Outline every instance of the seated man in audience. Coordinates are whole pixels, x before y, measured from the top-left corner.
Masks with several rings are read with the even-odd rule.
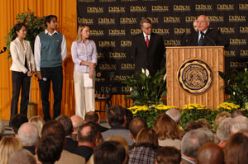
[[[194,129],[196,130],[191,130],[184,135],[181,142],[181,157],[182,159],[181,164],[195,164],[197,160],[196,161],[197,153],[198,149],[204,144],[210,142],[212,142],[212,138],[209,138],[208,134],[203,130],[205,129]]]
[[[224,164],[224,153],[221,148],[217,145],[213,143],[206,143],[208,144],[204,144],[198,151],[197,158],[198,164]]]
[[[146,123],[142,118],[136,117],[132,119],[129,125],[129,129],[132,136],[133,142],[135,143],[137,135],[141,129],[146,128],[147,128],[147,124]]]
[[[97,113],[93,111],[90,111],[86,113],[85,116],[85,122],[92,122],[96,124],[96,128],[97,128],[99,132],[103,132],[109,129],[100,125],[100,121],[99,117]]]
[[[95,126],[95,124],[93,124],[89,122],[90,123],[86,123],[81,126],[78,131],[78,147],[76,153],[77,154],[83,157],[88,161],[91,156],[93,153],[93,148],[97,145],[98,133],[100,134],[100,132],[98,132]]]
[[[9,158],[8,164],[36,164],[36,160],[32,153],[31,153],[27,150],[23,149],[19,149],[21,150],[18,150],[11,154]]]
[[[62,115],[56,118],[56,119],[63,127],[65,131],[65,139],[64,150],[66,150],[72,153],[75,153],[78,145],[78,142],[72,139],[73,126],[72,123],[71,119],[67,116]]]
[[[18,138],[21,142],[23,146],[23,148],[29,151],[33,154],[35,154],[36,145],[38,144],[39,138],[39,133],[37,127],[31,123],[27,122],[27,123],[22,124],[18,131],[17,138],[18,136]]]
[[[180,164],[181,160],[181,155],[179,150],[174,147],[159,147],[157,151],[156,152],[155,164]]]
[[[222,148],[224,148],[225,147],[227,143],[230,138],[231,134],[231,130],[232,118],[227,118],[223,120],[222,121],[217,128],[216,133],[216,135],[219,141],[218,146]]]
[[[12,127],[16,135],[17,133],[19,128],[23,123],[28,122],[28,120],[27,116],[20,114],[18,114],[13,117],[11,119],[9,123],[10,127]]]
[[[126,121],[125,108],[124,108],[120,106],[114,106],[109,109],[108,108],[106,112],[107,114],[107,119],[109,124],[111,128],[111,129],[108,130],[102,133],[103,138],[106,139],[111,136],[121,136],[126,139],[129,145],[132,145],[133,143],[130,133],[131,132],[127,129],[126,128]]]
[[[96,147],[96,148],[94,151],[94,164],[127,164],[128,155],[125,150],[125,149],[120,143],[113,141],[107,141],[102,144]]]
[[[65,138],[65,131],[63,127],[58,121],[54,120],[53,120],[45,123],[42,130],[42,138],[46,137],[47,136],[51,136],[55,138],[59,141],[64,144]],[[76,154],[74,154],[66,150],[62,150],[61,156],[59,160],[56,164],[66,164],[70,163],[77,164],[83,164],[85,163],[85,159],[82,157]]]
[[[83,125],[84,121],[83,118],[79,117],[81,116],[74,115],[72,116],[70,117],[72,118],[70,118],[72,122],[73,128],[72,136],[73,140],[77,141],[75,140],[77,140],[77,135],[79,127]]]

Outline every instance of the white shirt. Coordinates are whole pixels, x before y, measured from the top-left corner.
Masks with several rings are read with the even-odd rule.
[[[39,71],[40,71],[40,63],[41,55],[40,57],[41,49],[41,44],[39,35],[37,35],[35,39],[34,48],[34,54],[35,58],[36,70]],[[61,45],[61,54],[62,60],[64,60],[66,56],[67,53],[66,48],[66,41],[64,35],[63,36],[63,37]],[[59,33],[56,30],[52,33],[51,33],[46,30],[45,29],[45,34],[47,34],[51,36],[55,34],[55,33]]]
[[[198,35],[198,41],[199,41],[201,37],[201,33],[199,30]],[[208,29],[207,29],[203,31],[202,32],[202,33],[206,34],[206,33]],[[204,39],[204,36],[203,37]]]
[[[151,35],[148,35],[143,32],[144,38],[146,41],[146,36],[148,36],[148,40],[150,41]]]
[[[29,71],[35,71],[35,63],[33,54],[29,41],[23,40],[23,45],[21,42],[19,39],[20,38],[17,38],[11,42],[10,45],[10,51],[12,59],[12,64],[10,68],[10,70],[20,72],[26,73]],[[25,60],[26,60],[28,67],[27,69],[25,66]]]

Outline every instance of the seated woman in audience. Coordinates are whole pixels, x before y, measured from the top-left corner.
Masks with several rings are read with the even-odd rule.
[[[145,128],[141,130],[140,131],[137,136],[136,141],[136,142],[129,152],[129,164],[154,164],[155,158],[155,154],[158,144],[158,138],[154,130],[153,129]]]
[[[22,147],[22,146],[19,140],[13,136],[6,136],[5,138],[4,136],[0,142],[0,164],[8,164],[8,161],[11,154],[16,151],[21,149]]]
[[[155,121],[154,124],[153,128],[155,131],[158,137],[158,142],[159,146],[172,146],[178,148],[176,149],[180,149],[181,140],[180,139],[180,131],[175,121],[174,121],[167,115],[163,113],[164,114],[159,115]]]

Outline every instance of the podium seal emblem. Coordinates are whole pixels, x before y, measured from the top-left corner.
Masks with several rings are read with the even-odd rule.
[[[189,60],[184,63],[181,66],[178,71],[178,80],[182,88],[188,92],[194,94],[199,94],[205,92],[210,86],[212,82],[212,72],[209,66],[204,62],[200,60]]]

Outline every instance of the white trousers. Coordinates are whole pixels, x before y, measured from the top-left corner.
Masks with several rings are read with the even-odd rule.
[[[79,72],[74,71],[74,83],[75,101],[75,114],[83,118],[84,118],[86,112],[90,111],[94,111],[95,109],[95,90],[94,85],[93,83],[93,87],[84,87],[84,75],[82,74],[87,74],[89,77],[89,73],[85,73]]]

